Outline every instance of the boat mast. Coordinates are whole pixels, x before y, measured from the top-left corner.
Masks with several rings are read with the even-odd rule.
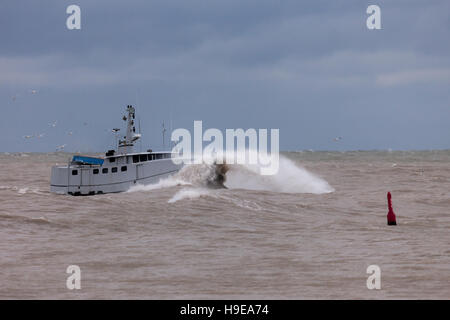
[[[119,142],[118,153],[123,154],[130,153],[134,152],[133,151],[134,142],[139,139],[141,135],[136,133],[135,124],[135,108],[128,104],[127,109],[128,116],[124,116],[122,120],[127,121],[127,125],[126,136],[124,136],[124,140],[119,140]]]

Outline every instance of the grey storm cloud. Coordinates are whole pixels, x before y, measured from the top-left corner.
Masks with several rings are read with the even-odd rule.
[[[0,144],[5,151],[49,151],[56,145],[65,143],[60,134],[48,132],[45,139],[32,143],[23,139],[23,132],[47,130],[47,121],[59,119],[62,128],[81,131],[67,143],[69,149],[103,150],[112,139],[104,132],[117,124],[123,105],[136,102],[148,131],[143,133],[150,145],[159,143],[161,121],[173,115],[175,125],[191,129],[193,120],[204,120],[206,126],[220,128],[251,127],[279,128],[281,149],[417,149],[448,148],[450,141],[449,87],[450,83],[449,1],[377,1],[382,13],[382,30],[366,29],[366,7],[373,2],[360,1],[223,1],[178,0],[174,1],[77,1],[82,17],[81,30],[67,31],[65,9],[73,1],[6,1],[0,14],[0,92],[5,116],[1,120]],[[26,94],[31,89],[39,89],[39,95]],[[337,136],[345,137],[338,144],[332,140]],[[87,119],[96,126],[81,126]],[[21,121],[19,127],[12,120]]]

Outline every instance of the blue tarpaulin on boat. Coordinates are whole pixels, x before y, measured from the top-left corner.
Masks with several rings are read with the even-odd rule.
[[[90,157],[82,156],[73,156],[73,157],[72,161],[75,162],[84,164],[97,165],[102,165],[104,161],[104,159]]]

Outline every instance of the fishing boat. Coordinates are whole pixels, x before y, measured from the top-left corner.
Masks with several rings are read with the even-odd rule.
[[[136,133],[135,122],[135,108],[130,105],[126,109],[127,113],[122,119],[127,122],[126,135],[118,141],[117,150],[109,150],[104,157],[99,157],[76,155],[66,164],[62,166],[58,165],[52,167],[51,174],[50,191],[54,193],[74,195],[91,195],[109,193],[122,192],[126,191],[131,187],[138,184],[143,185],[155,183],[161,179],[175,173],[181,169],[182,165],[174,163],[173,158],[177,156],[175,153],[165,151],[155,152],[148,150],[145,152],[135,152],[134,147],[137,140],[141,138],[141,133]],[[114,129],[116,133],[120,129]]]

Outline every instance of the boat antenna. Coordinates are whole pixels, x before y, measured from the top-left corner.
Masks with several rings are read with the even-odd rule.
[[[139,90],[137,87],[135,93],[135,97],[136,107],[140,106],[139,105]],[[140,116],[139,114],[138,119],[138,127],[139,133],[142,137],[141,133]],[[141,153],[142,151],[142,139],[140,139],[139,144],[139,149]]]
[[[173,113],[171,109],[170,114],[170,119],[169,130],[170,138],[169,136],[170,142],[169,147],[172,148],[173,148],[173,140],[172,142],[171,137],[173,130],[172,121],[172,117]]]
[[[114,133],[115,137],[115,147],[118,148],[118,132],[121,130],[118,128],[113,128],[112,131]]]
[[[141,136],[141,126],[140,121],[140,117],[139,115],[138,120],[139,133]],[[139,142],[140,144],[140,152],[142,152],[142,140],[141,138]]]
[[[165,149],[165,133],[166,131],[164,121],[162,123],[162,133],[163,145],[163,149]]]

